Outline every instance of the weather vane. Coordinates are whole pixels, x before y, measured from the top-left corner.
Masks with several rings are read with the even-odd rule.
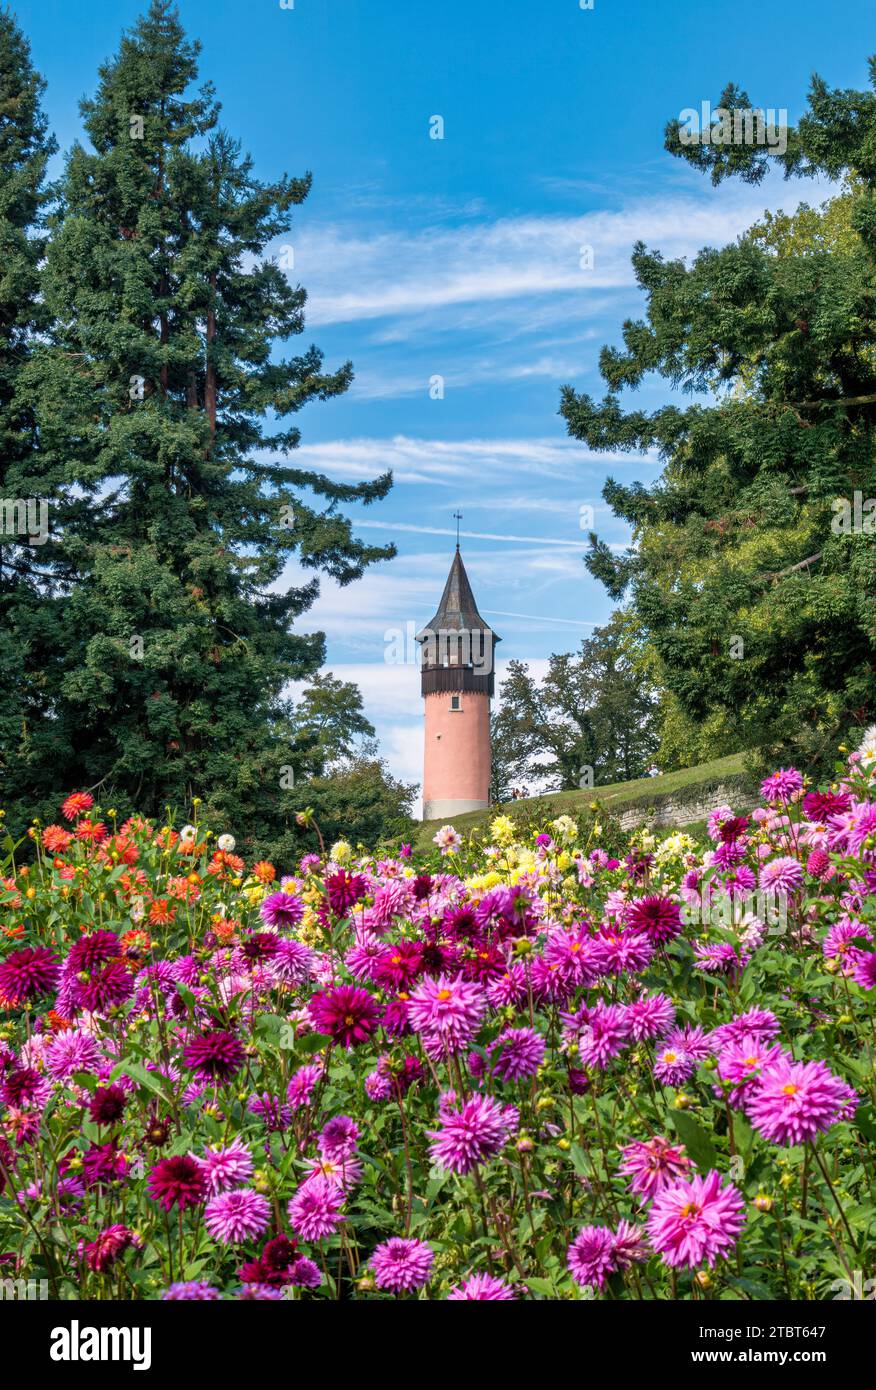
[[[457,534],[456,537],[457,550],[459,548],[460,532],[460,522],[462,519],[462,513],[458,511],[453,513],[453,517],[456,521],[457,524],[456,529]]]

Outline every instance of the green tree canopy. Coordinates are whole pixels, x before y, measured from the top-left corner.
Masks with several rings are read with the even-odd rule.
[[[500,688],[501,705],[492,720],[493,794],[499,800],[507,799],[513,789],[536,779],[550,790],[566,790],[585,785],[603,785],[644,775],[657,747],[655,719],[656,697],[643,663],[644,655],[629,617],[618,611],[604,627],[597,628],[577,652],[551,656],[543,682],[535,681],[526,663],[512,660]]]
[[[596,449],[656,450],[664,466],[654,485],[607,483],[603,496],[633,530],[633,546],[620,557],[594,534],[586,564],[617,599],[627,594],[652,651],[655,675],[666,692],[664,758],[691,761],[741,748],[759,748],[769,757],[792,755],[812,766],[832,757],[836,741],[853,726],[872,722],[876,698],[876,536],[868,527],[865,503],[876,496],[876,97],[873,92],[832,91],[817,77],[812,84],[809,109],[789,137],[785,155],[761,146],[685,145],[675,121],[667,129],[667,147],[720,180],[731,173],[758,182],[773,156],[789,176],[821,174],[846,181],[838,205],[768,219],[729,247],[702,250],[690,266],[636,244],[632,265],[647,302],[646,319],[624,323],[622,347],[604,347],[599,364],[608,390],[601,402],[564,387],[560,408],[571,435]],[[649,372],[691,399],[649,411],[624,408],[620,394],[635,390]],[[748,106],[747,94],[728,88],[722,104]]]
[[[75,144],[67,159],[41,283],[50,332],[33,351],[24,376],[40,442],[33,491],[52,500],[51,593],[64,629],[46,672],[53,785],[97,787],[101,802],[161,815],[166,804],[182,808],[194,795],[247,836],[269,837],[294,809],[280,775],[299,739],[287,685],[311,677],[324,659],[324,638],[297,625],[318,594],[318,571],[346,586],[395,550],[357,541],[342,504],[374,502],[392,486],[390,474],[352,487],[293,464],[299,431],[293,419],[307,403],[339,395],[352,379],[350,363],[327,371],[315,346],[283,359],[273,349],[303,331],[305,293],[268,254],[309,192],[310,176],[259,182],[239,144],[219,124],[219,108],[210,84],[196,88],[199,45],[187,40],[172,4],[155,0],[100,71],[96,94],[81,104],[89,146]],[[4,750],[15,798],[33,812],[33,779],[47,749],[28,746],[20,729]]]

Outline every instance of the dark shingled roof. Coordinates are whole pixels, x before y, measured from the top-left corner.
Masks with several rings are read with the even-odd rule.
[[[417,640],[424,641],[427,633],[437,633],[441,631],[462,631],[491,633],[493,644],[501,640],[479,614],[471,587],[458,545],[437,612],[427,625],[417,636]]]

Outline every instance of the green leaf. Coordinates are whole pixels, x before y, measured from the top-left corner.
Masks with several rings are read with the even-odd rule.
[[[702,1173],[718,1166],[718,1156],[712,1141],[705,1130],[696,1118],[684,1111],[671,1111],[670,1116],[673,1125],[686,1150]]]

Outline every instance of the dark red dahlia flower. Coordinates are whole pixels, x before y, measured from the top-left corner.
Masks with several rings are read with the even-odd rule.
[[[662,945],[680,935],[682,929],[681,908],[679,904],[667,898],[656,895],[637,900],[632,903],[628,919],[629,930],[643,932],[653,944]]]
[[[325,887],[332,912],[339,917],[347,914],[354,904],[365,896],[366,886],[364,877],[360,875],[350,875],[343,869],[325,878]]]
[[[814,791],[807,794],[803,800],[803,810],[806,817],[810,822],[822,823],[828,820],[831,816],[840,814],[848,810],[851,804],[850,795],[843,793],[835,793],[824,791]]]
[[[343,985],[324,991],[313,996],[309,1004],[309,1012],[315,1028],[348,1048],[364,1042],[374,1031],[380,1019],[380,1011],[376,1000],[367,990],[353,986]]]
[[[103,1145],[93,1145],[82,1155],[82,1176],[87,1185],[91,1187],[117,1180],[125,1176],[127,1169],[127,1160],[118,1150],[116,1142],[113,1140]]]
[[[191,1040],[183,1049],[182,1058],[185,1065],[199,1076],[206,1077],[220,1084],[226,1084],[242,1067],[245,1057],[244,1048],[238,1039],[231,1033],[219,1030],[213,1030]]]
[[[24,947],[10,954],[0,965],[0,996],[13,1005],[18,1005],[54,990],[57,983],[60,969],[60,960],[48,947]]]
[[[201,1165],[187,1154],[161,1159],[150,1172],[147,1182],[149,1195],[167,1211],[176,1206],[182,1211],[203,1201],[206,1195],[206,1183]]]
[[[277,954],[280,948],[280,939],[276,934],[268,932],[256,932],[245,938],[240,945],[241,954],[253,965],[270,959]]]
[[[415,901],[422,901],[428,898],[432,892],[433,882],[431,875],[427,874],[422,874],[415,877],[413,881],[413,890]]]
[[[44,1080],[35,1069],[27,1067],[15,1067],[7,1073],[0,1087],[0,1098],[7,1106],[19,1108],[34,1100],[44,1088]]]
[[[105,1087],[97,1087],[89,1101],[89,1113],[93,1122],[99,1125],[106,1125],[114,1123],[122,1117],[126,1102],[126,1094],[122,1087],[117,1085],[112,1085]]]
[[[135,1234],[123,1225],[117,1224],[104,1229],[93,1242],[86,1244],[80,1248],[89,1269],[97,1273],[103,1273],[112,1266],[122,1253],[132,1245],[137,1245],[141,1242]]]
[[[93,1013],[104,1012],[128,999],[134,991],[133,979],[129,971],[121,960],[113,960],[91,972],[84,970],[78,973],[72,987],[72,999],[77,1008]]]
[[[747,830],[749,822],[747,817],[732,817],[722,822],[719,832],[721,842],[725,844],[735,843]]]

